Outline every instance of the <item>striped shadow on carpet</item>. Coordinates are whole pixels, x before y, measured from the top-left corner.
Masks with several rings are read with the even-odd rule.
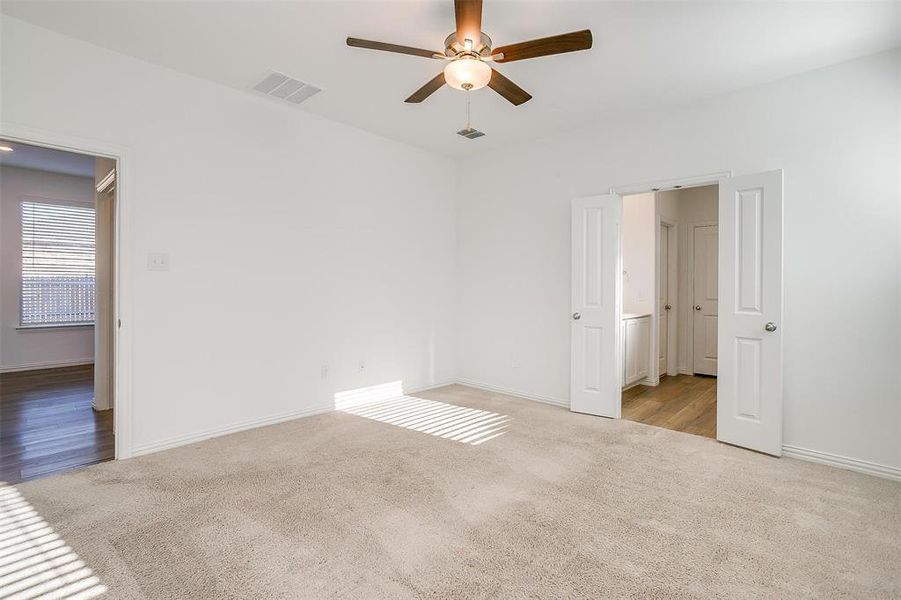
[[[342,392],[335,394],[335,408],[339,411],[407,429],[466,444],[478,445],[503,435],[506,431],[511,420],[509,416],[488,411],[431,400],[403,395],[401,381]]]

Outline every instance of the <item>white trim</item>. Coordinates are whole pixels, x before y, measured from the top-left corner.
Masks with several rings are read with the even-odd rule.
[[[202,441],[209,439],[256,428],[334,411],[333,403],[306,408],[268,417],[264,417],[238,423],[174,437],[156,442],[135,446],[132,450],[132,456],[140,456],[178,447]]]
[[[455,383],[462,385],[485,391],[499,393],[564,408],[569,409],[570,405],[569,401],[557,398],[529,393],[465,379],[457,379]]]
[[[117,195],[115,221],[115,258],[116,270],[113,283],[115,291],[114,312],[114,357],[113,372],[115,387],[113,396],[114,408],[115,459],[124,459],[132,456],[133,413],[132,408],[132,364],[133,348],[131,315],[133,270],[132,272],[130,219],[132,194],[131,189],[134,150],[130,147],[105,141],[46,130],[24,124],[5,121],[0,123],[0,138],[78,153],[111,158],[117,160]]]
[[[327,413],[335,410],[333,401],[329,403],[284,413],[277,415],[248,420],[243,422],[179,436],[156,442],[135,446],[132,451],[132,456],[140,456],[199,442],[209,439],[243,431],[280,423],[301,418]],[[447,386],[455,383],[452,379],[444,382],[406,388],[403,389],[404,394],[412,394]]]
[[[240,423],[175,437],[158,442],[136,446],[133,450],[133,456],[145,455],[247,430],[334,411],[334,406],[330,403],[272,416],[255,419]],[[901,468],[893,467],[876,463],[783,444],[783,457],[808,461],[897,481],[901,481]],[[570,403],[557,398],[533,394],[465,379],[456,380],[403,390],[406,395],[456,384],[490,392],[498,393],[568,409]]]
[[[784,457],[808,461],[862,473],[896,481],[901,481],[901,468],[838,455],[789,445],[782,445],[782,452]]]
[[[661,309],[659,305],[660,267],[659,260],[655,259],[655,267],[654,298],[656,321],[652,335],[656,347],[655,351],[656,355],[652,356],[657,373],[657,382],[663,376],[671,374],[677,374],[679,359],[678,314],[681,305],[679,301],[679,231],[678,223],[664,219],[659,210],[659,200],[655,192],[654,203],[654,209],[657,226],[655,233],[655,256],[660,257],[660,229],[665,226],[668,230],[668,246],[667,251],[668,261],[667,281],[670,310],[667,316],[667,326],[666,369],[664,373],[659,373],[659,355],[660,351],[659,320]]]
[[[44,323],[36,324],[18,325],[14,328],[19,331],[31,331],[50,330],[86,328],[94,328],[94,322],[69,323],[65,322],[61,322],[59,323]]]
[[[719,185],[721,181],[732,177],[732,171],[728,170],[682,178],[660,180],[642,183],[623,185],[609,188],[610,193],[619,194],[624,201],[624,196],[651,192],[655,193],[654,204],[655,219],[657,223],[654,246],[655,256],[659,258],[659,230],[661,223],[665,222],[678,235],[679,225],[663,220],[660,214],[656,193],[663,191],[713,185]],[[657,290],[659,283],[659,261],[655,257],[654,307],[651,317],[649,377],[645,381],[659,381],[660,376],[657,344],[659,343],[658,306],[659,294]],[[616,352],[620,371],[624,360],[622,348],[618,348]],[[676,353],[676,364],[678,365],[682,358],[677,340]],[[620,261],[622,260],[622,233],[621,231],[619,249]],[[675,306],[679,311],[679,292],[677,287]],[[668,372],[671,359],[668,351],[667,362]],[[677,267],[677,283],[682,270]],[[622,395],[619,413],[616,418],[621,418]],[[621,309],[622,298],[616,300]],[[684,373],[683,369],[677,366],[678,373]],[[678,244],[677,247],[677,260],[683,260],[678,255]],[[646,385],[658,385],[640,382]],[[668,331],[668,339],[672,333]],[[630,389],[631,385],[622,390]]]
[[[458,382],[455,380],[451,379],[439,383],[435,383],[424,385],[417,385],[409,387],[405,385],[403,387],[403,392],[405,395],[418,393],[449,386]]]
[[[642,193],[664,191],[675,189],[687,188],[718,184],[721,179],[732,178],[732,170],[702,175],[683,178],[661,180],[643,183],[631,184],[610,188],[610,193],[618,194],[622,196]]]
[[[94,357],[88,359],[72,360],[65,360],[41,362],[7,366],[0,366],[0,373],[7,373],[56,368],[88,365],[94,363]]]

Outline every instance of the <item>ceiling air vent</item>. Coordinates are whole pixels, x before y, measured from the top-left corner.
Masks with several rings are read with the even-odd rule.
[[[295,104],[299,104],[322,90],[312,85],[292,78],[277,72],[273,72],[252,88],[253,89],[269,96]]]
[[[474,139],[485,135],[485,133],[474,129],[470,127],[466,127],[468,128],[461,130],[456,133],[468,139]]]

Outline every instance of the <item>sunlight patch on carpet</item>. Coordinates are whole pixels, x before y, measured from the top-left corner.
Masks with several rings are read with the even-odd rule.
[[[0,600],[85,600],[98,597],[108,590],[77,555],[27,501],[16,488],[0,481]]]
[[[479,445],[505,434],[512,419],[507,415],[410,396],[403,395],[402,382],[398,381],[379,385],[335,393],[335,410],[469,445]]]

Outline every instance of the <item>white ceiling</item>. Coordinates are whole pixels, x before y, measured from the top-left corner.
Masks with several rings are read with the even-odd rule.
[[[452,1],[264,2],[32,1],[4,0],[2,12],[120,52],[246,91],[272,69],[325,89],[298,108],[453,157],[475,149],[492,149],[637,109],[676,104],[769,81],[901,45],[901,4],[894,2],[801,3],[559,2],[484,1],[483,26],[496,46],[586,28],[593,31],[594,47],[589,51],[499,65],[498,69],[533,95],[532,101],[515,108],[488,88],[472,93],[472,124],[488,136],[470,141],[454,134],[465,124],[465,93],[444,87],[419,106],[406,104],[402,100],[441,70],[443,61],[345,47],[344,38],[351,36],[439,50],[445,37],[454,29]]]
[[[0,139],[0,145],[12,147],[13,152],[0,152],[0,165],[5,166],[26,168],[63,174],[94,178],[94,166],[95,160],[93,156],[37,146],[16,142],[12,142]]]

